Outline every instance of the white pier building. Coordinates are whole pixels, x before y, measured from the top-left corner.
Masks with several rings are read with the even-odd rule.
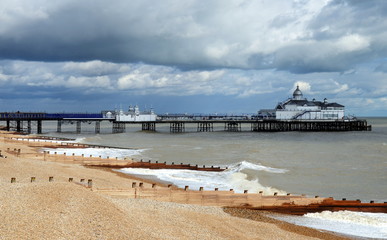
[[[109,112],[106,114],[106,118],[115,118],[116,123],[117,122],[152,122],[156,121],[157,116],[152,109],[149,111],[143,111],[142,113],[137,105],[135,106],[129,106],[129,110],[125,113],[122,109],[120,110],[115,112],[115,114]]]
[[[290,98],[278,104],[275,109],[267,110],[260,110],[259,115],[268,116],[273,119],[275,114],[275,119],[280,120],[335,120],[344,119],[344,114],[345,108],[343,105],[336,103],[328,103],[326,98],[322,101],[317,101],[314,99],[310,101],[303,97],[302,93],[298,85],[296,89],[293,93],[293,98]]]

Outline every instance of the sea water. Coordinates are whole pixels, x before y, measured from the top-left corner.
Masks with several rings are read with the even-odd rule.
[[[85,154],[96,155],[110,155],[110,157],[128,157],[132,156],[139,159],[179,164],[184,163],[212,166],[229,167],[225,172],[209,172],[181,170],[120,169],[126,173],[146,177],[151,177],[183,187],[187,185],[192,189],[203,187],[208,190],[216,188],[223,190],[233,189],[238,192],[245,190],[252,192],[264,191],[267,195],[275,192],[284,193],[305,194],[309,196],[333,197],[337,199],[360,199],[365,202],[372,200],[376,202],[387,202],[387,118],[368,118],[368,123],[372,125],[372,131],[356,132],[280,132],[274,133],[250,132],[249,127],[245,127],[242,132],[224,132],[224,125],[214,125],[214,132],[196,132],[196,124],[186,125],[186,133],[169,133],[169,125],[157,125],[157,132],[142,132],[139,125],[128,125],[125,133],[111,134],[111,123],[101,123],[101,134],[94,134],[94,124],[82,125],[82,134],[74,134],[75,125],[62,125],[63,133],[55,133],[56,127],[55,122],[50,125],[45,123],[44,130],[46,135],[75,138],[78,142],[132,148],[128,151],[101,149],[87,149]],[[357,224],[364,225],[369,231],[376,232],[363,222],[356,223],[357,216],[352,217],[355,223],[340,221],[337,216],[345,214],[340,212],[330,215],[326,213],[303,216],[302,224],[314,227],[328,225],[330,220],[338,221],[330,225],[341,227],[331,231],[339,231],[346,228],[353,229],[360,229]],[[378,235],[365,234],[365,236],[386,238],[386,225],[377,226],[380,230]],[[375,221],[384,222],[385,214]],[[73,153],[74,149],[67,149],[68,153]],[[353,235],[364,236],[360,234],[353,231]]]

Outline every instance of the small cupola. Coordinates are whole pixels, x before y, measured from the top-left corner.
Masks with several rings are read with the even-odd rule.
[[[298,84],[296,89],[293,93],[293,99],[296,100],[302,100],[303,96],[302,92],[300,90]]]

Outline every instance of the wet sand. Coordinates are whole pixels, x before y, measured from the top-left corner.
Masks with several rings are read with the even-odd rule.
[[[0,132],[0,149],[6,158],[0,158],[0,217],[0,239],[346,239],[336,235],[286,223],[270,218],[257,211],[241,209],[224,209],[217,207],[207,207],[150,200],[108,196],[91,190],[79,184],[74,184],[81,179],[93,179],[93,187],[113,189],[129,188],[131,182],[141,180],[111,170],[85,167],[78,164],[44,161],[43,154],[37,152],[37,148],[28,146],[28,142],[9,142],[4,140],[8,133]],[[7,152],[7,148],[21,150],[19,155]],[[146,184],[151,185],[153,181],[147,180],[142,181]],[[74,182],[68,182],[69,177],[74,178]],[[16,182],[11,184],[11,178],[15,178]],[[35,181],[31,182],[31,177],[35,177]],[[53,177],[53,181],[49,182],[49,177]]]

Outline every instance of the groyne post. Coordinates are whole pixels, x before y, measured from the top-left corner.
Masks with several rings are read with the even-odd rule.
[[[88,179],[88,186],[87,184],[88,188],[92,188],[93,182],[92,184],[92,179]]]

